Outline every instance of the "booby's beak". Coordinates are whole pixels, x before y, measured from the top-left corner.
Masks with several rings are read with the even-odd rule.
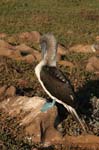
[[[45,41],[40,43],[40,47],[42,52],[42,57],[44,58],[45,53],[46,55],[47,47],[47,43]]]

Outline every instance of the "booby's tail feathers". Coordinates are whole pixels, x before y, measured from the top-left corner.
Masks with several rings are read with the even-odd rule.
[[[81,126],[85,133],[86,131],[85,127],[78,115],[75,109],[68,105],[64,103],[64,105],[63,103],[64,107],[69,111],[67,112],[70,112],[73,117],[79,122]]]

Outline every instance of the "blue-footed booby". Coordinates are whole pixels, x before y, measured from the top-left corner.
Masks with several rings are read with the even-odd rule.
[[[72,87],[70,82],[66,77],[61,70],[58,69],[56,64],[57,56],[57,42],[53,34],[48,33],[44,35],[43,35],[40,40],[40,44],[42,52],[42,59],[39,64],[35,67],[35,73],[41,85],[44,90],[53,101],[52,103],[45,103],[41,111],[45,111],[53,106],[55,103],[56,102],[64,106],[67,110],[67,111],[71,113],[73,117],[77,118],[76,119],[80,124],[84,131],[86,131],[84,126],[75,109],[74,108],[75,104],[75,100],[74,99],[75,95]]]

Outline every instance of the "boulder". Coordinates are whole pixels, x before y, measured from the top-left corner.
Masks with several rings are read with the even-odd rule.
[[[40,34],[38,31],[32,31],[31,33],[33,42],[38,43],[39,43],[41,35]]]
[[[60,60],[59,63],[59,65],[66,67],[68,67],[72,68],[74,66],[72,62],[64,60]]]
[[[42,142],[45,144],[49,145],[51,142],[51,141],[55,142],[53,141],[59,142],[61,139],[62,138],[59,132],[54,128],[54,124],[57,114],[57,110],[56,106],[49,110],[45,112],[41,112],[41,110],[40,110],[46,101],[45,99],[38,97],[29,97],[31,98],[24,96],[19,96],[21,97],[16,97],[10,98],[4,101],[0,104],[0,108],[2,108],[10,117],[14,117],[22,115],[22,116],[19,122],[20,122],[20,126],[24,126],[24,137],[28,139],[27,140],[31,139],[32,141],[37,143],[38,142]]]
[[[11,50],[7,48],[0,47],[0,56],[11,56],[12,50]]]
[[[10,55],[7,56],[10,58],[16,59],[21,57],[21,55],[19,51],[16,50],[12,51],[14,50],[10,50]]]
[[[46,101],[46,100],[40,97],[32,97],[20,96],[16,97],[10,98],[3,100],[5,101],[0,102],[0,110],[3,110],[7,116],[8,117],[5,121],[16,120],[12,122],[14,123],[9,126],[5,125],[7,130],[7,128],[10,128],[11,130],[11,126],[14,127],[18,128],[19,131],[19,127],[23,127],[22,130],[22,134],[25,136],[22,136],[22,142],[25,138],[25,140],[31,143],[31,141],[36,144],[41,143],[42,143],[43,149],[45,146],[48,150],[48,146],[55,145],[55,146],[57,150],[61,147],[60,149],[66,149],[64,148],[70,149],[70,147],[74,148],[74,149],[78,148],[80,150],[87,149],[89,150],[98,149],[99,145],[99,137],[92,135],[87,134],[78,136],[70,136],[66,135],[63,137],[54,127],[55,120],[57,116],[57,107],[55,106],[47,111],[45,112],[41,112],[41,109],[44,104]],[[12,125],[14,124],[16,125],[17,120],[19,124],[16,126]],[[16,135],[15,133],[11,132],[11,133]],[[4,122],[4,117],[3,120]],[[19,137],[19,132],[18,135]]]
[[[13,45],[16,45],[20,43],[19,39],[18,34],[14,34],[12,35],[11,35],[6,38],[7,42]]]
[[[25,53],[30,54],[33,52],[33,49],[25,44],[26,43],[22,43],[22,44],[15,46],[15,49],[21,52],[21,53]]]
[[[33,54],[36,60],[36,61],[40,61],[41,59],[41,53],[39,51],[35,50],[33,50]]]
[[[30,63],[34,61],[35,58],[36,61],[40,61],[41,57],[41,53],[38,51],[30,47],[23,43],[24,44],[21,44],[15,47],[15,49],[21,53],[21,55],[24,55],[22,56],[27,55],[26,59],[27,63],[30,57],[31,61],[29,61]],[[29,56],[28,57],[28,55],[29,55]],[[32,55],[32,56],[31,57],[31,55]],[[34,59],[33,60],[33,58],[34,58]]]
[[[20,34],[19,35],[19,39],[22,41],[29,41],[35,43],[39,43],[40,37],[40,33],[36,31],[31,31],[33,32],[24,32]]]
[[[6,56],[10,58],[18,58],[22,55],[19,54],[21,53],[15,50],[10,49],[2,47],[0,47],[0,56]]]
[[[92,45],[92,48],[94,52],[98,51],[99,53],[99,43],[96,43]]]
[[[58,44],[58,46],[57,53],[62,56],[66,55],[67,49],[60,44]]]
[[[86,66],[86,70],[90,72],[98,72],[99,74],[99,58],[94,56],[90,58],[89,58],[88,62]]]
[[[34,56],[31,54],[30,54],[20,59],[26,61],[28,63],[33,63],[35,60],[35,56]]]
[[[16,92],[16,88],[13,86],[9,86],[11,87],[8,87],[5,93],[6,96],[11,97],[15,96]]]
[[[88,135],[81,135],[76,137],[74,136],[66,136],[64,137],[68,144],[72,143],[72,145],[76,145],[80,150],[86,149],[87,150],[93,150],[97,149],[99,141],[98,142],[99,138],[99,137],[92,135],[86,134]]]
[[[3,39],[7,37],[7,34],[5,33],[0,33],[0,39]]]
[[[1,39],[0,40],[0,48],[12,49],[13,51],[14,48],[15,47],[11,45],[7,42]]]
[[[79,45],[75,45],[71,47],[70,47],[69,51],[76,52],[88,53],[92,53],[95,52],[92,47],[91,45],[87,45],[77,44]]]
[[[62,56],[65,56],[67,52],[68,52],[66,48],[60,44],[58,44],[57,55],[57,59],[59,62],[62,58]]]
[[[7,88],[7,85],[3,85],[5,86],[0,87],[0,97],[3,96]]]
[[[30,40],[28,41],[32,40],[32,38],[31,33],[27,32],[24,32],[19,34],[19,39],[23,40],[27,40],[25,41]]]
[[[99,35],[97,36],[96,37],[96,41],[99,42]]]

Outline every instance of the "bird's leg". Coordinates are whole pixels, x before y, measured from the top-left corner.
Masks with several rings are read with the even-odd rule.
[[[51,101],[53,102],[46,102],[41,109],[41,112],[44,112],[48,110],[54,106],[56,101],[54,100]]]

